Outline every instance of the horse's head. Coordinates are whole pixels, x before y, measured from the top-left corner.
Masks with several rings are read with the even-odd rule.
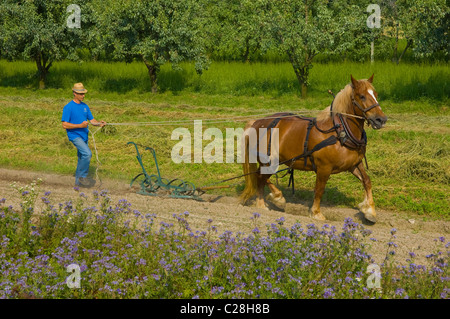
[[[352,86],[353,90],[352,103],[361,111],[362,115],[374,129],[379,129],[383,127],[387,121],[387,116],[383,113],[379,104],[377,100],[377,93],[372,85],[374,74],[367,80],[355,80],[352,75],[351,78]]]

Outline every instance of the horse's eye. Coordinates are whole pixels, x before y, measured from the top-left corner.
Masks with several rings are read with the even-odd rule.
[[[360,99],[363,101],[365,101],[365,96],[364,95],[360,95]]]

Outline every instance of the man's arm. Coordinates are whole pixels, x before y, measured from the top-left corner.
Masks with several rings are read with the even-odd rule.
[[[88,122],[86,121],[84,121],[80,124],[74,124],[64,121],[62,121],[62,125],[63,129],[71,129],[82,128],[86,128],[88,126]]]

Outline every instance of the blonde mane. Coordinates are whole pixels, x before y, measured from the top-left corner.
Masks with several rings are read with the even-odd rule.
[[[333,102],[333,114],[340,113],[350,113],[352,109],[351,110],[352,104],[351,100],[352,94],[352,87],[349,83],[342,90],[338,92]],[[330,106],[325,109],[317,116],[317,120],[320,121],[327,120],[330,116]]]

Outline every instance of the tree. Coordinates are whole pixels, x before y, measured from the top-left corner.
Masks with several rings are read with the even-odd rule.
[[[314,57],[321,53],[331,53],[342,52],[352,46],[351,34],[361,21],[362,11],[359,7],[350,5],[343,1],[311,0],[281,0],[272,2],[268,10],[267,21],[268,30],[272,36],[273,44],[281,53],[287,55],[301,87],[301,96],[306,97],[309,73]]]
[[[201,3],[195,0],[160,0],[116,1],[108,0],[106,1],[97,1],[95,7],[95,18],[101,43],[99,50],[103,49],[111,53],[114,59],[130,61],[136,58],[144,62],[150,78],[152,92],[157,93],[157,77],[161,66],[167,62],[171,62],[174,68],[178,68],[180,62],[187,60],[195,60],[196,72],[201,73],[207,66],[207,59],[204,50],[204,38],[202,34],[204,19],[201,14]]]
[[[67,12],[67,8],[72,1],[60,0],[49,1],[41,0],[30,0],[18,1],[4,0],[0,5],[0,49],[3,56],[10,60],[23,59],[30,59],[35,61],[37,69],[37,74],[39,81],[39,87],[44,89],[46,79],[53,62],[64,59],[77,60],[78,57],[76,49],[80,42],[81,38],[81,30],[78,28],[71,28],[67,26],[67,18],[71,14]]]
[[[207,0],[208,22],[207,26],[208,38],[208,50],[214,54],[234,59],[238,59],[244,62],[249,62],[255,55],[265,50],[263,49],[265,33],[264,27],[265,5],[266,1],[254,0]]]
[[[392,57],[392,61],[399,64],[408,49],[412,48],[414,56],[419,57],[425,57],[442,50],[447,56],[448,52],[448,35],[450,15],[450,9],[445,0],[384,0],[381,4],[386,24],[384,29],[387,34],[394,39],[394,45]],[[406,45],[401,54],[398,50],[399,39],[406,39]]]

